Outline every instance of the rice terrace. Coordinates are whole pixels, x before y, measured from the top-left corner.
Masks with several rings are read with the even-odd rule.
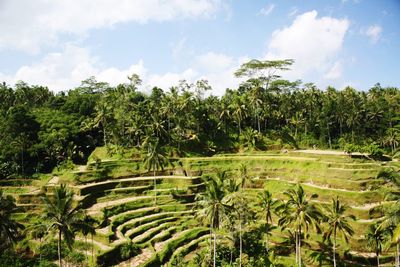
[[[296,1],[155,0],[53,1],[2,0],[0,4],[0,203],[0,267],[184,267],[301,267],[400,266],[400,85],[398,77],[400,3],[396,0]]]

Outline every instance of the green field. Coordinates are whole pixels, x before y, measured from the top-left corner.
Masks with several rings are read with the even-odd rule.
[[[308,154],[291,151],[286,154],[276,152],[245,154],[227,154],[210,157],[180,158],[173,158],[165,169],[156,173],[157,189],[155,193],[153,188],[154,176],[146,171],[140,160],[118,160],[106,158],[99,148],[94,153],[96,157],[103,156],[96,166],[91,162],[74,170],[60,173],[57,179],[45,179],[44,183],[48,193],[59,183],[68,183],[75,193],[75,199],[85,207],[87,213],[101,222],[107,213],[108,222],[97,227],[93,242],[95,258],[95,264],[102,266],[118,265],[127,266],[198,266],[198,256],[209,250],[210,230],[196,215],[195,196],[204,191],[204,182],[199,176],[214,175],[224,170],[232,177],[237,177],[240,164],[246,165],[250,179],[246,182],[244,191],[250,206],[258,213],[256,217],[263,218],[257,202],[257,193],[265,189],[269,190],[275,198],[284,200],[284,191],[300,183],[308,195],[315,194],[319,196],[312,201],[320,208],[328,206],[332,198],[337,196],[343,204],[348,206],[347,215],[354,215],[357,219],[351,223],[354,233],[346,244],[340,236],[338,240],[338,253],[350,255],[342,262],[348,266],[357,265],[355,255],[367,255],[360,262],[367,262],[372,253],[365,242],[365,232],[368,226],[380,218],[381,214],[370,214],[370,209],[386,205],[385,196],[391,188],[386,186],[384,180],[375,178],[380,170],[391,167],[398,168],[398,162],[381,163],[365,159],[353,159],[348,156],[336,155]],[[40,200],[38,196],[41,188],[29,185],[3,187],[4,192],[15,197],[19,206],[27,212],[15,215],[17,220],[27,225],[40,221],[38,214],[41,208]],[[311,229],[302,256],[304,263],[308,266],[318,266],[309,256],[318,249],[318,242],[322,242],[322,236]],[[290,252],[282,252],[275,256],[276,262],[288,267],[294,264],[294,254]],[[286,232],[276,227],[269,241],[276,246],[284,239]],[[90,251],[92,243],[81,235],[76,243],[80,251]],[[227,231],[222,229],[218,234],[218,244],[228,244]],[[121,257],[122,249],[131,243],[135,248],[128,256]],[[392,253],[390,249],[384,251],[383,259],[390,263]],[[258,219],[247,231],[260,226],[265,219]],[[38,247],[38,239],[30,241]],[[279,217],[273,214],[275,225]],[[154,194],[158,204],[154,205]],[[246,258],[247,263],[252,259]]]

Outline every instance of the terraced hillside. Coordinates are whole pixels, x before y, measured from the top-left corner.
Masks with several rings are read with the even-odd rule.
[[[351,222],[354,232],[347,245],[341,238],[339,244],[340,253],[346,252],[347,261],[356,265],[355,260],[362,262],[359,258],[368,258],[374,255],[367,246],[364,235],[368,225],[377,220],[382,214],[372,211],[387,204],[384,194],[391,189],[385,185],[385,180],[376,178],[379,171],[384,168],[400,166],[397,162],[377,162],[361,157],[357,159],[344,155],[309,153],[290,151],[286,153],[275,152],[244,154],[229,154],[210,157],[199,157],[171,159],[171,163],[163,172],[157,172],[155,177],[145,170],[141,160],[118,160],[102,159],[80,167],[68,174],[50,179],[46,185],[48,194],[51,194],[51,188],[65,182],[70,184],[76,194],[76,201],[81,203],[88,213],[102,223],[97,227],[93,242],[97,264],[101,266],[117,265],[122,266],[199,266],[198,254],[209,249],[210,243],[210,229],[197,218],[196,213],[195,197],[205,189],[201,175],[214,175],[222,170],[235,177],[241,164],[247,166],[250,179],[246,182],[244,190],[254,210],[261,213],[256,200],[256,194],[265,188],[269,190],[275,198],[284,199],[283,192],[300,182],[308,194],[316,193],[319,197],[313,200],[321,206],[328,205],[334,196],[338,196],[343,203],[349,206],[347,213],[356,216],[357,220]],[[40,208],[39,187],[21,180],[22,187],[3,186],[6,192],[15,195],[19,206],[23,207],[28,213],[20,213],[20,220],[26,222],[38,220],[35,215]],[[316,247],[321,237],[311,231],[309,246],[304,253],[308,253]],[[278,256],[277,261],[287,266],[294,264],[294,255],[283,254]],[[275,229],[271,238],[272,244],[279,244],[285,237],[281,230]],[[81,251],[90,250],[91,243],[85,245],[85,237],[78,237]],[[312,262],[305,255],[306,264],[312,266]],[[219,238],[222,243],[225,238],[222,232]],[[154,178],[158,184],[154,192]],[[383,253],[391,256],[390,250]],[[385,261],[390,262],[389,256]]]

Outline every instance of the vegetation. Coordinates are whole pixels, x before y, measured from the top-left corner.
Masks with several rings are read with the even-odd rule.
[[[184,81],[166,91],[154,87],[149,95],[139,92],[140,78],[136,75],[129,76],[128,83],[113,87],[92,77],[70,91],[55,94],[42,86],[32,86],[20,81],[13,88],[4,83],[0,85],[0,171],[0,263],[10,266],[54,266],[54,262],[87,266],[109,266],[118,264],[148,266],[330,266],[361,266],[385,263],[400,266],[400,166],[398,162],[400,130],[400,92],[398,88],[382,88],[378,83],[368,91],[357,91],[349,86],[340,91],[331,87],[321,90],[312,84],[282,80],[276,73],[290,69],[293,60],[262,61],[251,60],[240,67],[234,74],[245,81],[236,89],[227,89],[223,96],[217,97],[206,94],[211,88],[205,80],[190,84]],[[298,147],[313,151],[297,151]],[[331,149],[322,152],[316,148]]]

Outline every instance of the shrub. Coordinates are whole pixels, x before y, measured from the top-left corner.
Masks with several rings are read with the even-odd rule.
[[[132,257],[140,253],[140,248],[136,245],[129,242],[130,243],[126,243],[120,244],[109,250],[104,252],[101,254],[97,256],[97,264],[100,266],[108,266],[115,265],[122,261]]]

